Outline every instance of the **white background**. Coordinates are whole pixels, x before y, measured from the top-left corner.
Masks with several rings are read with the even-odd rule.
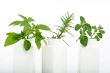
[[[20,18],[16,15],[19,14],[21,14],[26,16],[30,16],[34,18],[36,21],[36,23],[43,23],[50,26],[51,28],[53,25],[57,25],[61,23],[59,17],[65,14],[67,11],[75,13],[74,14],[74,19],[73,23],[79,22],[79,16],[84,16],[87,20],[87,21],[93,25],[97,25],[101,24],[105,29],[106,33],[104,36],[103,40],[100,41],[100,48],[101,52],[100,57],[100,73],[110,73],[110,35],[110,1],[108,0],[0,0],[0,73],[12,73],[13,57],[13,50],[14,45],[9,47],[3,47],[4,41],[6,37],[6,35],[5,34],[10,31],[18,31],[20,30],[16,28],[18,27],[10,27],[8,26],[11,21],[15,20]],[[68,68],[69,72],[67,73],[76,73],[77,71],[77,64],[78,46],[76,42],[75,43],[76,38],[78,38],[77,34],[76,34],[73,29],[73,35],[75,35],[75,38],[67,38],[71,47],[71,49],[68,50]],[[37,53],[37,61],[36,59],[37,65],[37,73],[40,73],[41,71],[41,50],[35,52]],[[75,48],[72,48],[73,46]]]

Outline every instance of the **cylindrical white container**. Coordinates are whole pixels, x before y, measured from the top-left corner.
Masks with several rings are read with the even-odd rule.
[[[42,53],[42,65],[43,69],[42,67],[42,73],[67,73],[67,49],[65,45],[67,45],[60,39],[49,39],[48,41],[48,45],[44,47],[43,46]]]
[[[35,61],[34,61],[34,50],[33,47],[31,47],[29,51],[25,51],[24,47],[23,47],[24,40],[19,41],[16,45],[14,49],[14,54],[13,54],[13,73],[35,73]],[[32,45],[31,45],[32,46]]]
[[[100,53],[98,42],[94,39],[90,39],[88,43],[87,47],[80,47],[79,58],[79,72],[77,73],[99,73],[99,51]]]

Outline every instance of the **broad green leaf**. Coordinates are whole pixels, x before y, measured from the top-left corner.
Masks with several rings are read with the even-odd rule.
[[[100,24],[98,28],[99,29],[103,29],[103,28]]]
[[[96,29],[97,27],[96,26],[92,26],[92,29]]]
[[[30,17],[28,19],[24,16],[23,15],[19,15],[20,17],[24,19],[21,23],[20,27],[21,26],[24,26],[23,31],[24,32],[29,32],[30,28],[31,30],[31,24],[29,23],[35,20]]]
[[[26,31],[25,36],[27,36],[34,33],[33,32],[33,31],[29,29],[29,30]]]
[[[20,26],[25,26],[23,27],[27,26],[31,26],[28,21],[24,20],[24,22],[23,20]]]
[[[86,26],[88,31],[89,31],[93,30],[91,29],[91,25],[87,23],[85,24]]]
[[[18,21],[13,21],[10,25],[11,27],[11,25],[15,26],[16,25],[20,25],[22,21],[16,20]]]
[[[31,45],[30,41],[28,40],[24,40],[24,49],[27,51],[30,49]]]
[[[95,39],[98,41],[100,41],[100,39],[96,34]]]
[[[8,35],[5,41],[5,42],[4,46],[8,46],[16,43],[22,38],[18,37],[19,36],[15,33],[14,32],[6,34]]]
[[[92,29],[94,29],[94,32],[97,32],[97,27],[96,26],[92,26]]]
[[[37,31],[39,32],[36,32],[34,36],[35,36],[35,42],[38,49],[40,49],[41,45],[41,40],[44,40],[44,38],[41,33],[42,32]]]
[[[41,47],[41,40],[37,38],[35,38],[35,42],[38,49],[42,48]]]
[[[104,34],[106,32],[103,30],[99,30],[100,33]]]
[[[81,27],[80,23],[79,25],[78,23],[75,27],[75,30],[78,31]]]
[[[25,34],[26,35],[31,32],[31,27],[29,26],[25,26],[23,29],[23,31]]]
[[[15,35],[17,33],[13,32],[10,32],[5,35]]]
[[[28,35],[33,34],[33,29],[30,27],[26,27],[28,26],[24,27],[23,32],[25,37],[26,36],[30,36]]]
[[[97,35],[100,39],[101,38],[103,37],[101,33],[97,33]]]
[[[91,31],[87,31],[88,35],[91,36],[92,34],[92,32]]]
[[[31,17],[30,16],[27,20],[29,21],[27,22],[33,22],[35,20]]]
[[[84,47],[87,46],[88,42],[88,37],[86,36],[81,36],[80,38],[80,42]]]
[[[34,36],[38,39],[42,40],[43,39],[45,38],[43,37],[41,32],[37,31],[39,32],[36,32]]]
[[[46,30],[50,30],[51,29],[47,26],[42,24],[40,24],[36,26],[36,29]]]
[[[82,24],[83,23],[85,22],[85,18],[82,16],[80,16],[80,20]]]
[[[15,32],[9,32],[11,33],[7,33],[7,35],[15,35],[14,38],[17,39],[21,39],[22,37],[21,33],[19,34],[13,33]]]
[[[82,27],[84,32],[88,29],[86,25],[82,25],[84,26]]]
[[[24,21],[21,23],[21,26],[23,26],[23,32],[25,32],[25,33],[29,31],[29,29],[30,31],[32,27],[31,26],[28,22]]]

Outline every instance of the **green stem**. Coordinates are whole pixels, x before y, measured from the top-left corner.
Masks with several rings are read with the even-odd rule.
[[[66,26],[63,26],[65,27],[61,30],[63,30],[58,36],[58,38],[61,38],[62,35],[66,29]]]
[[[27,39],[29,39],[29,36],[27,36]]]
[[[96,32],[94,30],[94,32],[91,36],[92,39],[93,37],[94,36]]]

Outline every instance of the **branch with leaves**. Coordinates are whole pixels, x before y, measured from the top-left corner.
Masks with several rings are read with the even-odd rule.
[[[40,24],[36,25],[32,22],[34,22],[34,19],[32,17],[28,17],[28,18],[22,15],[18,15],[24,20],[19,20],[13,21],[10,25],[10,26],[14,26],[18,25],[23,27],[23,30],[19,33],[11,32],[7,33],[7,37],[5,41],[4,46],[8,46],[16,43],[22,39],[24,39],[24,48],[27,52],[29,50],[31,46],[31,42],[28,40],[31,39],[35,38],[35,42],[38,49],[42,48],[41,47],[41,41],[46,39],[45,38],[42,34],[43,33],[39,31],[41,30],[50,31],[50,28],[47,26],[43,24]]]
[[[78,31],[79,31],[80,35],[79,39],[77,39],[81,41],[80,42],[83,46],[87,46],[88,42],[88,39],[97,39],[95,40],[100,41],[101,38],[102,40],[103,34],[106,32],[102,29],[104,28],[100,25],[98,27],[94,26],[92,26],[88,23],[86,21],[84,17],[82,16],[80,16],[80,23],[75,25],[75,30]]]
[[[54,34],[52,38],[59,39],[60,39],[65,36],[64,33],[69,33],[70,35],[69,30],[69,29],[71,26],[73,18],[73,14],[74,13],[70,14],[67,12],[68,13],[64,15],[66,16],[63,16],[60,18],[62,22],[62,25],[57,27],[60,27],[56,30],[58,30],[58,32],[53,32],[53,34]],[[72,35],[72,34],[71,33],[71,35]]]

